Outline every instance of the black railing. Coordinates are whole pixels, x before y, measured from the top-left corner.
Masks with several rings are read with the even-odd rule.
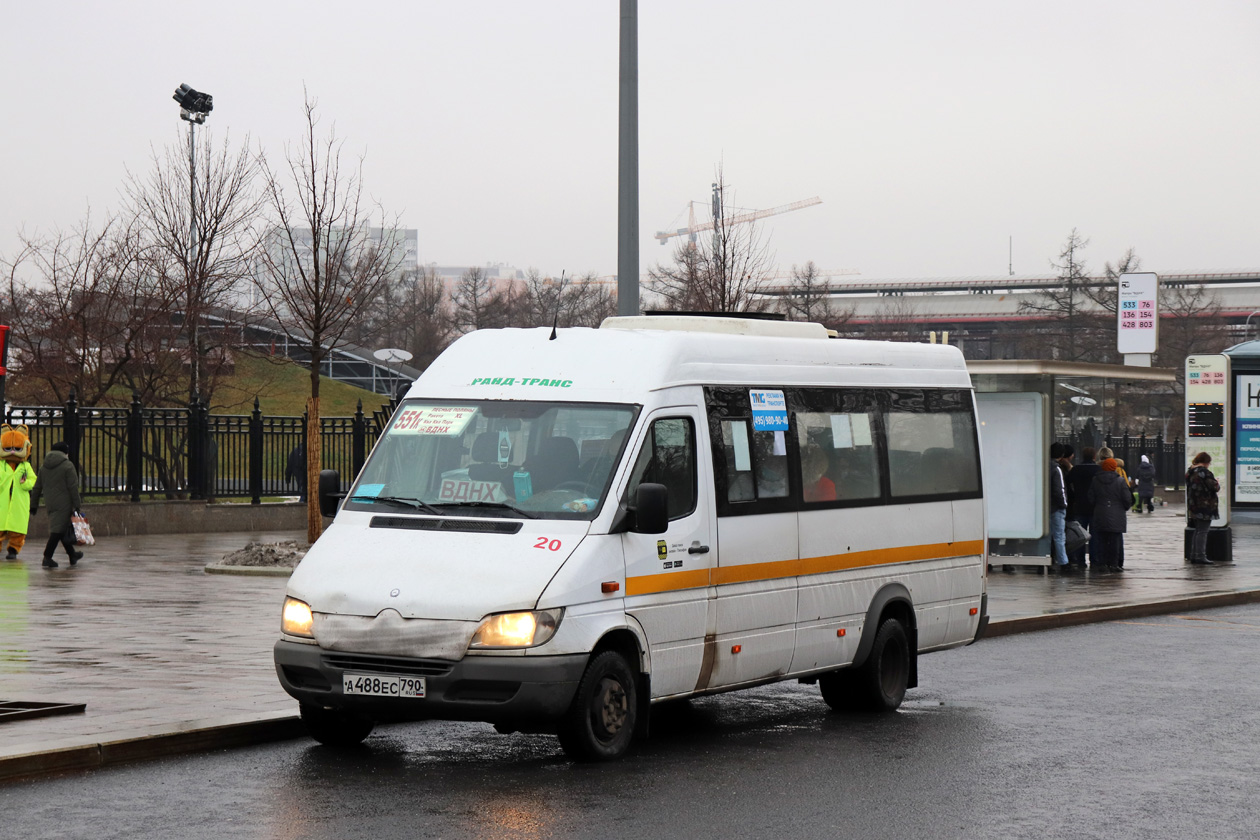
[[[1185,442],[1178,438],[1171,441],[1165,440],[1162,434],[1153,436],[1109,433],[1092,437],[1083,432],[1074,432],[1071,436],[1057,438],[1059,442],[1072,445],[1076,454],[1076,463],[1082,463],[1081,452],[1086,445],[1098,448],[1104,446],[1112,449],[1115,457],[1124,461],[1125,471],[1132,477],[1136,476],[1142,455],[1146,455],[1154,467],[1156,487],[1181,488],[1187,466]]]
[[[70,445],[70,457],[79,469],[82,496],[124,498],[136,502],[145,499],[212,499],[222,497],[247,497],[258,504],[263,496],[305,495],[306,416],[263,416],[256,399],[253,412],[247,415],[213,415],[202,400],[194,400],[185,408],[148,408],[135,398],[129,408],[94,408],[77,406],[73,393],[65,406],[16,406],[9,409],[7,423],[27,425],[32,441],[31,463],[38,468],[49,448],[60,439]],[[392,415],[395,402],[376,410],[370,418],[364,414],[361,401],[353,417],[321,417],[322,466],[340,472],[345,487],[357,475],[374,443]]]

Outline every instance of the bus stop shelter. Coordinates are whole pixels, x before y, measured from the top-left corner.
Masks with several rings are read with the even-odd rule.
[[[976,394],[990,556],[1001,558],[1002,564],[1046,566],[1050,563],[1049,445],[1058,437],[1081,427],[1106,428],[1108,421],[1108,399],[1118,403],[1125,385],[1176,382],[1177,371],[1170,369],[1045,360],[980,360],[967,363]]]

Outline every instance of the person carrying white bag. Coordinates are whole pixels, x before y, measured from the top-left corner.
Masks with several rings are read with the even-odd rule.
[[[59,541],[69,556],[69,562],[72,567],[83,557],[83,553],[76,549],[76,529],[71,517],[83,517],[78,512],[81,503],[77,470],[68,457],[69,446],[64,440],[52,445],[40,469],[38,479],[31,495],[31,514],[37,510],[41,496],[45,499],[48,508],[50,536],[44,551],[42,566],[55,569],[59,564],[52,557]]]

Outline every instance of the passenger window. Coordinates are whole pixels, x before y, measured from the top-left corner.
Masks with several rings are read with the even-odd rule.
[[[881,497],[879,460],[873,433],[875,417],[870,413],[798,412],[795,417],[799,445],[803,500],[808,503],[873,499]]]
[[[975,443],[976,438],[973,415],[959,395],[952,392],[899,391],[892,394],[892,405],[887,417],[890,483],[891,495],[898,497],[974,494],[979,491],[979,464]]]
[[[750,431],[746,419],[735,420],[722,420],[720,424],[725,458],[727,497],[728,502],[744,502],[762,499],[787,497],[789,490],[785,433],[781,431]]]
[[[634,464],[627,493],[632,499],[640,483],[658,483],[666,486],[668,497],[668,513],[671,520],[687,516],[695,510],[697,492],[695,442],[694,428],[690,418],[667,418],[654,421]]]

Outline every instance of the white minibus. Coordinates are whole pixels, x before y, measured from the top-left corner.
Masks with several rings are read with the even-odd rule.
[[[566,752],[577,760],[615,760],[646,730],[651,704],[791,679],[819,685],[824,702],[837,709],[894,710],[917,681],[917,655],[974,642],[987,622],[984,506],[973,393],[962,355],[954,346],[833,339],[822,325],[725,317],[645,316],[610,318],[598,328],[477,330],[455,341],[409,389],[348,492],[338,495],[336,473],[321,474],[320,506],[335,519],[290,577],[274,659],[280,683],[295,698],[312,737],[330,746],[358,743],[380,722],[435,719],[488,721],[501,731],[555,732]]]

